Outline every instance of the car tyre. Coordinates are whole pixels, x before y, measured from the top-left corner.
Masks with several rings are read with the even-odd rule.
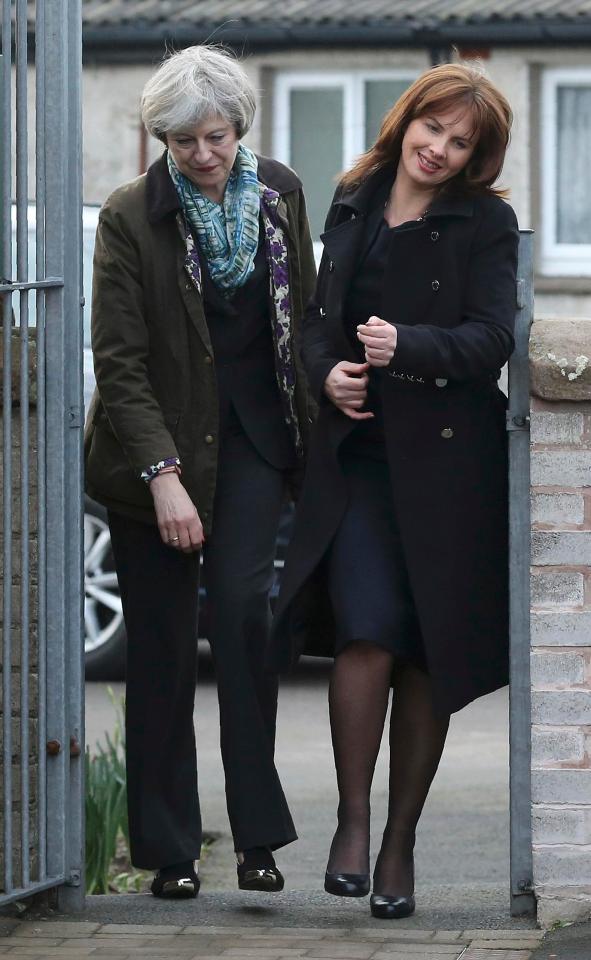
[[[86,496],[85,500],[84,527],[85,645],[85,672],[87,680],[115,681],[125,679],[126,635],[119,589],[116,574],[106,509]]]

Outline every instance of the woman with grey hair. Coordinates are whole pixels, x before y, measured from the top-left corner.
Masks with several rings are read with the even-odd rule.
[[[216,672],[228,812],[237,856],[240,889],[278,891],[284,882],[272,853],[297,837],[273,761],[278,680],[262,670],[270,619],[269,598],[278,525],[284,498],[298,486],[311,418],[305,378],[294,348],[294,338],[316,276],[301,184],[294,172],[274,160],[257,156],[240,141],[254,121],[255,95],[245,70],[230,54],[212,47],[198,45],[168,57],[143,89],[142,116],[148,131],[164,143],[166,150],[144,175],[113,192],[100,212],[94,263],[92,336],[97,386],[86,430],[87,491],[107,508],[128,638],[126,714],[128,802],[132,862],[138,867],[156,870],[151,892],[160,897],[196,897],[201,836],[193,721],[197,644],[197,598],[201,560],[208,598],[208,633]]]

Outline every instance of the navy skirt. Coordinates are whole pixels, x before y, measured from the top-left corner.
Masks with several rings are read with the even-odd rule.
[[[326,556],[328,586],[336,627],[335,655],[339,654],[349,643],[357,641],[371,642],[385,649],[399,659],[413,662],[422,669],[427,669],[420,630],[412,596],[392,496],[388,461],[343,452],[341,460],[348,491],[347,508]]]

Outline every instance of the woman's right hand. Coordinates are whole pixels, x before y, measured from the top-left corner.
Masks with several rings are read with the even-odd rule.
[[[341,361],[334,366],[329,373],[324,384],[324,393],[339,410],[352,419],[357,420],[364,420],[374,417],[373,412],[360,410],[367,398],[368,377],[369,363],[354,363],[347,361]]]
[[[166,544],[188,554],[200,549],[204,543],[203,527],[196,508],[175,471],[156,475],[148,484],[153,497],[158,526],[162,540]]]

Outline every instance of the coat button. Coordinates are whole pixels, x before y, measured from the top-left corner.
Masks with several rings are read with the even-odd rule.
[[[205,364],[210,365],[212,364],[212,359],[210,355],[208,354],[207,354],[204,359]]]
[[[186,283],[185,286],[185,290],[190,291],[192,288],[192,284],[190,283]]]
[[[213,435],[209,434],[207,434],[204,439],[206,444],[213,444],[214,440],[214,439]]]
[[[448,382],[447,379],[443,378],[438,378],[436,379],[435,380],[435,385],[438,387],[442,388],[446,386]]]
[[[454,432],[452,428],[447,427],[441,430],[441,436],[446,439],[452,438],[454,434]]]
[[[329,268],[328,268],[331,273],[334,271],[334,263],[331,259],[329,263]]]
[[[438,291],[440,287],[440,284],[438,280],[433,280],[431,284],[432,288],[434,291]]]
[[[432,241],[435,242],[439,239],[439,232],[437,231],[432,231],[430,236]]]

